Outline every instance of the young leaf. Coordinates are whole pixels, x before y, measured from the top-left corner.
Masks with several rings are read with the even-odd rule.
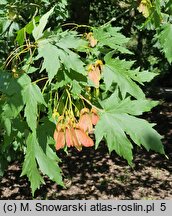
[[[53,13],[54,9],[54,7],[50,10],[40,18],[39,24],[36,26],[34,28],[32,32],[34,39],[36,40],[40,39],[43,35],[43,32],[46,25],[48,21],[49,16]]]

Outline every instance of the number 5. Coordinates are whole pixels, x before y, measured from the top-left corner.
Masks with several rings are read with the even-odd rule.
[[[160,209],[161,211],[165,211],[166,209],[166,203],[161,203],[161,208]]]

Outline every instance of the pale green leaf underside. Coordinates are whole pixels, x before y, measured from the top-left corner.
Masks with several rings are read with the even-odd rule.
[[[33,31],[32,33],[35,40],[36,40],[40,39],[43,35],[43,32],[46,25],[48,21],[49,16],[53,13],[54,7],[52,9],[47,12],[47,13],[42,16],[40,20],[38,25],[34,27]]]

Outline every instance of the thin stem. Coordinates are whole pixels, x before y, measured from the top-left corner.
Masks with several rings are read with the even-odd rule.
[[[65,105],[62,116],[64,117],[64,116],[67,106],[69,98],[67,97]]]
[[[73,116],[74,116],[74,115],[72,107],[73,102],[72,104],[71,96],[67,88],[66,90],[69,100],[69,102],[70,110]]]
[[[31,47],[35,47],[35,45],[29,45],[31,46],[27,47],[20,52],[15,55],[14,54],[18,48],[8,57],[5,63],[5,67],[7,68],[11,61],[16,58],[19,58],[20,55],[29,51]]]
[[[16,51],[17,53],[17,50],[21,48],[26,46],[27,45],[23,45],[19,47],[10,54],[6,60],[4,65],[6,65],[6,61],[7,63],[8,61],[15,53]]]
[[[80,98],[84,100],[86,102],[91,106],[98,110],[98,111],[103,112],[104,110],[97,107],[91,103],[91,102],[81,95],[80,94]]]
[[[99,27],[103,27],[110,24],[110,23],[115,21],[120,18],[124,15],[130,11],[130,9],[127,9],[127,10],[123,12],[123,13],[116,17],[114,17],[109,21],[101,26]]]
[[[94,27],[87,25],[82,24],[84,25],[82,25],[74,23],[66,23],[61,26],[74,26],[71,30],[71,31],[79,28],[91,28],[91,29]]]
[[[37,80],[32,82],[32,83],[36,84],[35,83],[41,82],[40,81],[48,79],[48,77],[44,77],[42,78],[41,78]]]
[[[47,80],[42,90],[42,94],[43,94],[46,88],[49,81],[50,80]]]

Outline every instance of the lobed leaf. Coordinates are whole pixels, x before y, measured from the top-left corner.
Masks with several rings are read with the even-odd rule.
[[[124,36],[124,35],[119,32],[122,29],[118,27],[104,26],[102,27],[101,27],[94,29],[93,34],[94,32],[94,37],[97,39],[100,44],[100,46],[105,45],[103,46],[107,46],[122,53],[132,54],[132,52],[127,49],[126,46],[126,45],[129,40],[129,39]]]
[[[96,144],[96,148],[104,137],[105,138],[110,152],[115,150],[117,154],[121,156],[127,160],[130,165],[132,162],[132,145],[131,141],[126,137],[129,136],[132,141],[136,144],[140,146],[144,146],[148,151],[153,150],[161,154],[165,154],[163,146],[161,140],[162,137],[153,129],[154,124],[150,124],[145,120],[137,118],[131,115],[139,115],[146,111],[148,111],[157,104],[157,102],[142,100],[141,99],[132,101],[129,97],[121,101],[118,96],[118,91],[116,91],[111,97],[106,100],[100,103],[104,110],[100,115],[100,119],[97,124],[95,128]]]
[[[105,64],[103,67],[102,74],[103,72],[104,81],[106,86],[106,90],[109,90],[112,84],[112,83],[116,83],[121,92],[123,98],[125,98],[127,93],[128,93],[138,99],[140,98],[144,98],[145,96],[143,92],[139,86],[132,80],[132,77],[130,77],[129,69],[128,68],[128,64],[125,60],[113,59]]]
[[[146,112],[150,111],[153,107],[157,106],[159,102],[146,99],[131,100],[131,97],[128,97],[122,100],[120,99],[118,95],[118,91],[115,91],[109,98],[105,100],[100,102],[100,103],[106,111],[110,112],[111,113],[126,113],[128,114],[138,116],[136,115],[141,115],[145,112]]]
[[[59,185],[64,186],[62,180],[61,171],[57,163],[58,159],[52,152],[52,151],[48,145],[47,148],[47,154],[45,153],[39,144],[37,138],[35,131],[34,133],[33,133],[28,136],[26,144],[27,144],[27,149],[25,159],[23,166],[23,170],[22,175],[27,175],[31,183],[32,193],[34,195],[35,190],[40,187],[40,184],[45,182],[44,181],[38,170],[37,163],[42,173],[49,176],[51,180],[52,180],[58,183]]]
[[[67,47],[62,45],[61,42],[57,43],[53,45],[50,40],[46,39],[38,42],[38,54],[37,59],[43,57],[44,60],[42,66],[41,70],[42,72],[45,68],[47,72],[50,82],[58,72],[62,65],[63,64],[66,69],[70,72],[72,70],[82,74],[86,74],[85,73],[84,63],[81,60],[79,55],[72,51],[68,48]],[[65,71],[65,69],[63,73],[67,72]],[[69,47],[72,47],[70,44]]]
[[[43,40],[45,41],[40,41],[38,44],[38,49],[39,55],[38,53],[37,59],[43,57],[44,60],[42,66],[41,70],[42,72],[45,68],[47,72],[48,73],[49,81],[51,82],[54,77],[57,73],[60,67],[60,61],[59,56],[60,58],[60,53],[56,46],[55,46],[50,43],[46,41],[48,40]]]
[[[133,160],[132,152],[132,148],[133,148],[131,143],[128,139],[123,129],[120,125],[119,122],[116,121],[115,115],[107,112],[104,112],[100,117],[100,119],[97,124],[95,128],[96,144],[96,148],[97,148],[100,142],[104,137],[106,141],[108,146],[109,151],[111,152],[114,150],[115,150],[117,154],[127,160],[130,165],[132,164],[132,158]]]
[[[35,156],[35,141],[36,143],[35,137],[31,134],[30,134],[27,139],[26,142],[27,147],[26,152],[25,159],[23,164],[21,176],[26,175],[27,175],[28,178],[31,184],[32,194],[34,197],[35,190],[40,187],[41,184],[45,182],[44,181],[38,169]]]

